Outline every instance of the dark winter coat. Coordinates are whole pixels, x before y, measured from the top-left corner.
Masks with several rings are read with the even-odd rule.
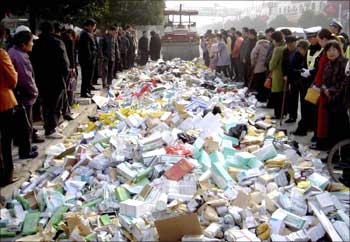
[[[93,34],[86,30],[83,30],[80,35],[78,49],[78,55],[79,63],[82,64],[88,64],[92,65],[95,63],[97,56],[97,51],[98,51],[96,42]]]
[[[149,50],[148,49],[148,38],[143,36],[143,37],[140,38],[138,44],[138,53],[140,60],[140,65],[145,65],[147,63],[148,59]]]
[[[46,93],[60,93],[65,87],[65,83],[69,73],[69,62],[64,43],[60,40],[56,38],[49,34],[41,34],[39,38],[35,43],[33,47],[31,56],[32,58],[32,63],[35,75],[35,79],[40,93],[44,92]]]
[[[156,34],[152,36],[150,42],[150,54],[151,60],[156,61],[160,58],[161,45],[161,41],[159,36],[160,35]]]

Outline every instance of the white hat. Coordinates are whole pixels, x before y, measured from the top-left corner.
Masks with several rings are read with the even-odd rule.
[[[21,25],[17,27],[15,31],[15,35],[19,33],[20,32],[26,31],[31,33],[31,32],[30,28],[24,25]],[[38,38],[37,36],[33,34],[33,39],[38,39]]]

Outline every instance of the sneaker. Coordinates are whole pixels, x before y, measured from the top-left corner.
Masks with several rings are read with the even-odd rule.
[[[59,132],[55,132],[49,135],[46,135],[46,138],[51,139],[62,139],[63,137],[63,135],[58,133]]]
[[[20,154],[19,159],[32,159],[37,157],[38,156],[38,152],[34,151],[31,151],[29,154],[25,155],[21,155]]]
[[[34,152],[38,150],[38,146],[34,145],[32,145],[31,151]]]

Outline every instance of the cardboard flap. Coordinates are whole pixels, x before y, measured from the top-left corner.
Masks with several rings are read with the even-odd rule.
[[[202,235],[202,230],[198,218],[197,214],[186,214],[188,215],[183,215],[167,219],[160,220],[154,221],[159,235],[159,241],[180,241],[184,235]]]

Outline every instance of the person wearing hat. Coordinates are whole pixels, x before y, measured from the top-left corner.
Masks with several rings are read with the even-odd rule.
[[[16,139],[18,146],[20,159],[34,158],[38,156],[37,147],[32,145],[32,139],[33,131],[32,122],[33,124],[32,115],[32,108],[38,96],[38,89],[35,81],[33,68],[28,53],[32,51],[33,45],[33,35],[27,26],[22,25],[18,27],[17,26],[14,37],[14,46],[8,50],[12,62],[18,74],[18,83],[15,91],[15,95],[18,102],[18,105],[15,110],[16,116]]]
[[[342,48],[345,54],[347,47],[349,43],[349,38],[347,34],[343,32],[341,32],[343,28],[343,26],[340,22],[335,19],[333,19],[331,23],[329,25],[329,30],[336,36],[340,39],[342,44]]]
[[[13,112],[14,108],[17,104],[17,101],[13,92],[13,90],[17,84],[17,73],[6,50],[0,45],[0,131],[1,135],[0,142],[1,149],[0,150],[0,187],[5,186],[13,182],[14,182],[13,175],[12,177],[14,168],[12,157],[12,147],[13,133],[15,128],[14,123],[14,117]],[[0,23],[0,44],[4,37],[5,29],[2,23]]]
[[[296,83],[299,78],[300,80],[300,75],[298,71],[301,67],[300,64],[302,57],[297,50],[296,44],[297,38],[291,35],[285,37],[286,47],[283,51],[282,60],[282,66],[283,78],[287,83],[287,89],[284,95],[288,96],[286,103],[287,112],[290,118],[284,122],[287,123],[292,123],[296,122],[297,117],[298,103],[298,98],[299,94]]]

